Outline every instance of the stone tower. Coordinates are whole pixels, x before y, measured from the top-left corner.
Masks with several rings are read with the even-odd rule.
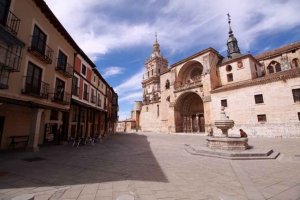
[[[160,74],[164,73],[167,69],[168,65],[168,61],[161,55],[160,50],[160,46],[157,39],[157,34],[155,34],[155,41],[153,45],[153,49],[149,59],[147,59],[145,63],[145,72],[143,78],[142,84],[143,90],[143,104],[158,103],[160,100]]]

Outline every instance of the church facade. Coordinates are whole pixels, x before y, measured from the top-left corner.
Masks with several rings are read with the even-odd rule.
[[[143,91],[143,99],[139,117],[139,126],[142,131],[161,132],[171,133],[176,132],[202,133],[212,130],[216,134],[220,133],[214,126],[214,120],[218,119],[221,106],[224,106],[227,116],[236,122],[234,128],[229,130],[229,134],[238,134],[238,129],[243,129],[249,136],[294,137],[300,137],[300,42],[293,43],[255,56],[248,54],[241,54],[236,37],[234,37],[229,18],[229,37],[227,41],[227,58],[220,55],[218,51],[212,48],[207,48],[169,66],[167,60],[161,55],[160,46],[156,38],[150,58],[145,62],[145,72],[142,83]]]

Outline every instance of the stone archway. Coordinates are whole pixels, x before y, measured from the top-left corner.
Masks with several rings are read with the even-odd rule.
[[[187,92],[179,96],[175,104],[175,131],[178,132],[205,132],[205,126],[204,109],[203,102],[201,98],[197,93],[191,92]]]

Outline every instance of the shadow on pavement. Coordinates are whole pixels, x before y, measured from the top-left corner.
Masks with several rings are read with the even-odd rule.
[[[113,181],[134,180],[160,182],[168,182],[168,181],[152,152],[146,136],[134,134],[117,134],[111,136],[102,144],[98,143],[93,146],[83,146],[76,149],[70,145],[45,147],[40,149],[40,152],[35,153],[31,152],[12,152],[0,154],[0,189],[32,187],[57,186],[109,182]]]

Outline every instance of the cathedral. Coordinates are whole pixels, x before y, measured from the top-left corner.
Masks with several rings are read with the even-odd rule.
[[[294,137],[300,137],[300,42],[296,42],[258,55],[242,54],[239,49],[238,42],[230,26],[231,21],[228,17],[229,33],[227,41],[227,56],[223,57],[218,51],[210,47],[200,51],[169,66],[167,61],[160,52],[160,46],[156,37],[151,55],[145,63],[145,71],[142,82],[143,94],[143,100],[135,102],[135,107],[132,113],[131,128],[142,129],[140,131],[172,133],[176,132],[187,133],[204,133],[212,130],[216,135],[218,131],[214,125],[214,120],[218,119],[221,106],[225,107],[226,115],[235,122],[234,128],[229,130],[229,134],[237,134],[239,129],[243,129],[249,136]]]

